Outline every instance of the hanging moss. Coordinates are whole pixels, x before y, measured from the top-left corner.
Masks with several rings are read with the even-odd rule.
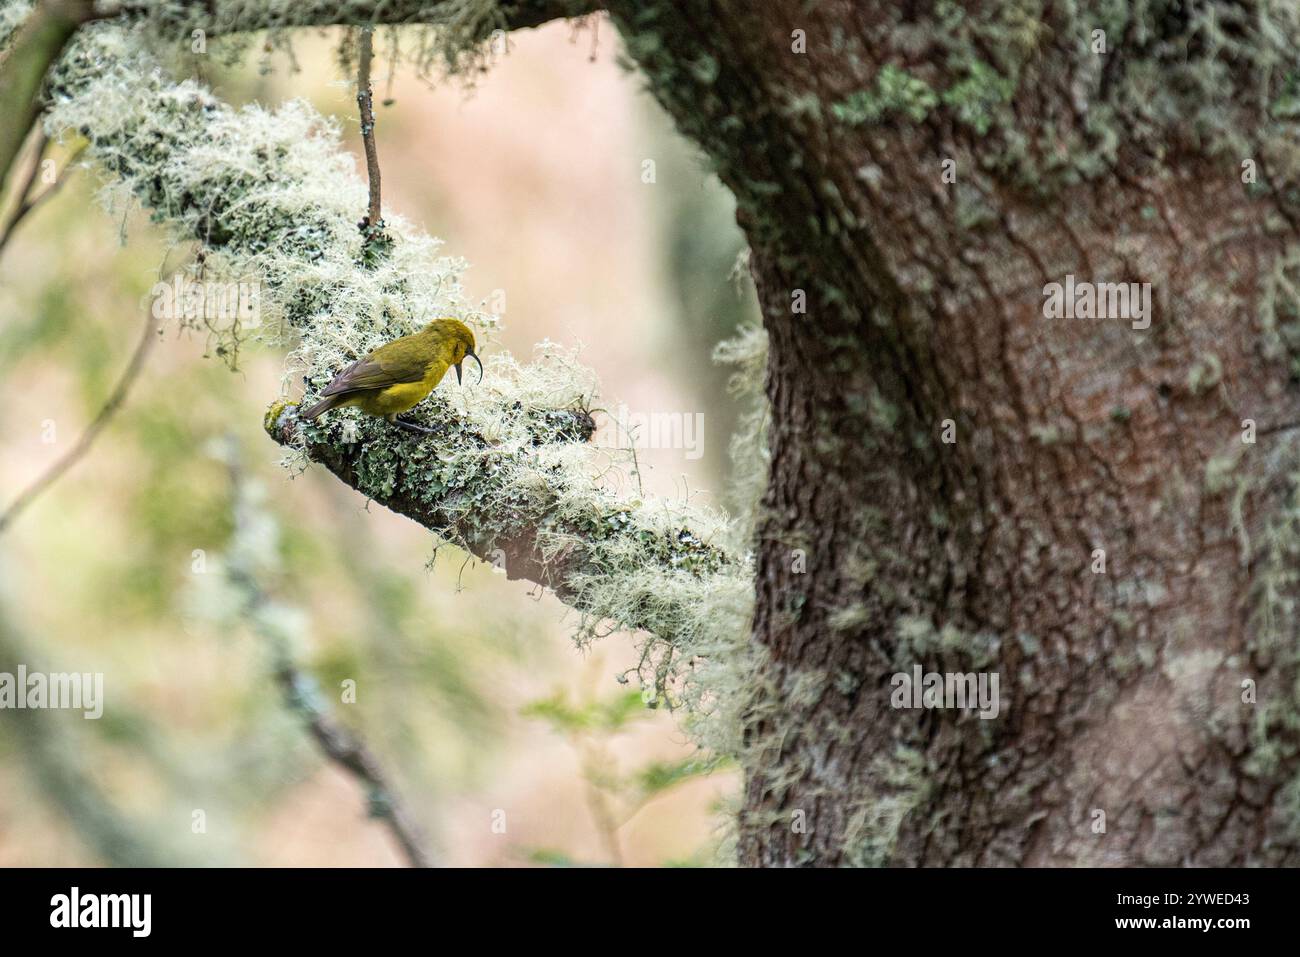
[[[616,491],[600,477],[631,468],[630,453],[589,446],[596,381],[571,352],[543,342],[533,362],[523,364],[494,348],[495,319],[462,293],[463,261],[439,254],[441,243],[387,209],[383,215],[394,244],[385,257],[364,267],[364,237],[355,225],[367,202],[367,189],[340,143],[339,130],[303,102],[233,110],[193,80],[171,81],[150,51],[149,33],[102,22],[81,33],[49,83],[54,103],[45,122],[53,136],[74,130],[88,141],[88,155],[109,175],[104,200],[114,209],[136,200],[179,240],[202,242],[205,280],[258,282],[262,323],[250,333],[254,342],[290,346],[280,395],[266,412],[266,429],[288,445],[285,465],[294,470],[322,461],[362,493],[416,518],[478,555],[525,542],[526,558],[579,614],[576,637],[582,643],[613,627],[642,630],[645,652],[640,673],[659,699],[685,704],[697,738],[724,753],[738,749],[746,640],[753,597],[751,565],[731,551],[728,519],[685,502],[657,501]],[[437,393],[414,413],[440,432],[436,441],[419,441],[395,427],[346,408],[312,424],[298,423],[291,395],[304,382],[309,398],[355,357],[444,315],[476,327],[487,373],[481,386]],[[235,353],[251,331],[217,321],[209,330],[219,346]],[[217,3],[217,15],[242,16],[239,5]],[[451,7],[463,11],[493,6],[477,0]]]

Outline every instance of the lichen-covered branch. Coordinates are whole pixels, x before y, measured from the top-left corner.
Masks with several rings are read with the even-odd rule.
[[[725,520],[685,503],[623,498],[598,479],[620,465],[617,455],[588,447],[595,382],[570,354],[544,342],[537,361],[524,365],[491,348],[495,319],[465,300],[460,287],[461,261],[437,255],[439,243],[386,208],[382,218],[394,245],[379,261],[367,261],[358,222],[367,208],[367,192],[333,125],[298,101],[272,112],[255,106],[234,111],[196,83],[169,81],[137,34],[110,23],[84,31],[50,82],[55,100],[47,126],[53,134],[73,129],[88,141],[87,151],[115,180],[115,194],[134,194],[179,240],[202,243],[205,281],[254,281],[260,290],[260,323],[211,326],[221,353],[234,363],[243,340],[291,341],[284,396],[268,416],[268,429],[288,450],[289,465],[321,462],[351,486],[507,571],[549,587],[581,613],[580,638],[607,624],[650,632],[644,676],[670,701],[686,700],[712,715],[721,696],[704,659],[726,663],[727,675],[739,674],[752,595],[749,562],[732,551]],[[439,316],[454,316],[477,327],[487,372],[483,384],[439,391],[416,411],[439,435],[421,442],[387,423],[341,409],[313,426],[299,423],[288,403],[289,386],[305,379],[309,397],[350,360]]]
[[[127,0],[120,21],[149,29],[156,37],[188,41],[195,30],[211,37],[332,25],[430,27],[435,35],[421,45],[420,62],[427,65],[436,59],[451,70],[481,60],[481,47],[495,32],[532,28],[559,19],[582,17],[602,9],[602,0],[392,0],[380,4],[342,0],[285,0],[265,2],[250,0],[211,0],[205,3],[176,4],[167,0]]]
[[[658,594],[658,586],[678,578],[674,592],[699,590],[696,599],[706,601],[705,591],[722,580],[744,574],[743,565],[720,546],[703,540],[685,525],[645,525],[641,509],[585,482],[574,488],[562,464],[564,449],[551,444],[581,440],[594,432],[594,421],[582,410],[553,412],[529,425],[536,437],[536,447],[497,446],[436,404],[432,419],[441,433],[430,439],[410,438],[388,443],[380,438],[390,430],[380,420],[358,419],[352,440],[342,438],[343,429],[300,422],[293,406],[278,404],[268,413],[267,430],[278,442],[297,447],[355,489],[505,571],[508,578],[530,580],[551,588],[564,600],[601,615],[609,613],[590,598],[602,576],[639,568],[649,587],[617,616],[624,627],[649,630],[669,640],[675,637],[664,604],[674,616],[677,596]]]
[[[129,22],[143,20],[187,34],[192,29],[206,29],[208,33],[257,31],[265,29],[341,25],[431,25],[458,24],[475,27],[476,40],[486,40],[494,29],[520,29],[536,27],[553,20],[582,16],[603,8],[600,0],[415,0],[390,0],[384,3],[350,2],[346,0],[315,0],[311,2],[236,0],[211,0],[202,4],[179,4],[165,0],[130,0],[122,5],[122,18]]]

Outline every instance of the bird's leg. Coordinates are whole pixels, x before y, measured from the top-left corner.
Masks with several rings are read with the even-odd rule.
[[[430,435],[437,434],[439,430],[435,428],[426,427],[402,419],[395,415],[386,417],[388,421],[406,430],[421,434]]]

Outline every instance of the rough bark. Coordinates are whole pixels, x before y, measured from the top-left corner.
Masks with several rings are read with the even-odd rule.
[[[760,530],[754,639],[768,654],[751,710],[741,854],[743,864],[1295,864],[1297,844],[1295,442],[1300,403],[1288,363],[1295,233],[1288,154],[1268,133],[1292,128],[1269,105],[1284,89],[1267,28],[1293,39],[1296,18],[1277,4],[1213,4],[1227,41],[1171,3],[1136,11],[1044,4],[720,3],[612,3],[608,4],[655,96],[706,153],[737,196],[770,341],[771,473]],[[1045,319],[1043,286],[1065,278],[1153,283],[1154,322],[1144,331],[1118,320]],[[890,707],[891,675],[920,663],[926,671],[1000,673],[1001,716]],[[1215,113],[1197,112],[1203,78],[1217,63]],[[1243,159],[1262,167],[1257,189],[1243,188]],[[1107,30],[1109,53],[1090,51],[1091,27]],[[1244,679],[1258,684],[1258,703],[1242,702]],[[943,182],[943,160],[955,159],[956,183]],[[1258,424],[1255,444],[1243,442],[1244,419]],[[1107,551],[1106,573],[1092,572],[1097,548]],[[791,309],[802,289],[808,313]],[[791,48],[805,30],[807,53]]]

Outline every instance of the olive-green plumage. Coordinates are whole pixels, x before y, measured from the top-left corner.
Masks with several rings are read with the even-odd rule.
[[[299,414],[303,418],[311,421],[327,410],[345,406],[354,406],[371,415],[383,417],[405,427],[419,431],[430,431],[397,419],[397,415],[414,407],[432,391],[450,368],[455,367],[458,383],[461,379],[461,363],[467,356],[477,360],[474,333],[463,323],[454,319],[437,319],[417,333],[397,339],[378,348],[340,372],[320,394],[322,399]]]

